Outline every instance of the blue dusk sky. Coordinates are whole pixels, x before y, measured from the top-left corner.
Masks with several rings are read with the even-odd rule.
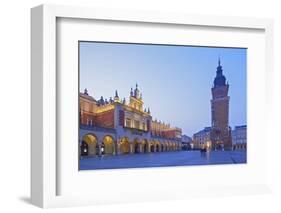
[[[139,89],[143,95],[144,107],[149,107],[153,118],[178,127],[182,128],[184,134],[191,136],[203,128],[211,125],[211,89],[216,73],[216,69],[218,65],[218,57],[220,56],[223,72],[230,86],[229,90],[230,102],[230,112],[229,117],[230,125],[233,129],[236,125],[242,125],[246,124],[246,64],[247,50],[243,48],[218,48],[186,46],[154,45],[128,44],[110,43],[80,42],[80,91],[88,88],[88,93],[96,99],[114,97],[116,88],[121,99],[125,98],[128,103],[131,86],[135,89],[135,84],[138,83]]]

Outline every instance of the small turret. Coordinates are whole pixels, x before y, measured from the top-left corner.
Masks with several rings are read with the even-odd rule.
[[[139,94],[138,85],[136,82],[136,87],[134,91],[134,97],[138,99],[139,98]]]
[[[102,105],[106,104],[105,103],[103,97],[102,95],[99,101],[99,104]]]
[[[88,95],[88,91],[86,87],[84,90],[84,95]]]
[[[116,89],[115,94],[114,101],[119,101],[120,100],[118,95],[118,91]]]

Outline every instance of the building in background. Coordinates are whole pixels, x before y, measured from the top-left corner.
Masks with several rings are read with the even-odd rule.
[[[206,149],[210,150],[212,147],[211,136],[211,132],[212,128],[210,127],[205,127],[204,129],[198,132],[193,135],[193,139],[192,144],[193,142],[193,148],[196,149]]]
[[[175,127],[171,127],[170,124],[166,124],[163,122],[155,120],[153,121],[152,119],[151,126],[151,132],[152,136],[156,137],[160,136],[158,137],[172,138],[176,138],[181,139],[182,135],[182,130],[179,128]]]
[[[140,92],[137,84],[135,90],[131,89],[128,103],[125,99],[120,99],[117,90],[113,99],[111,96],[108,100],[102,97],[98,100],[89,95],[86,89],[79,95],[80,105],[80,124],[79,135],[80,152],[82,156],[88,155],[93,156],[104,154],[109,155],[116,155],[121,154],[172,151],[181,150],[181,140],[182,130],[176,127],[172,127],[168,124],[159,121],[153,120],[149,108],[144,108],[144,103]]]
[[[192,142],[192,138],[186,135],[182,135],[182,149],[185,150],[189,150],[194,148],[194,146]]]
[[[219,58],[216,74],[211,92],[212,92],[211,109],[211,134],[212,148],[217,150],[221,149],[230,150],[232,149],[231,134],[231,130],[229,126],[229,102],[230,98],[228,95],[229,85],[226,81],[226,79],[223,73],[222,67]]]
[[[232,138],[233,150],[243,150],[247,149],[247,127],[246,125],[242,125],[240,126],[235,126],[235,128],[236,129],[232,130]]]

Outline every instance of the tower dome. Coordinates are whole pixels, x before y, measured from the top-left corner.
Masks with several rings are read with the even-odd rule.
[[[226,85],[226,79],[224,75],[223,74],[223,70],[221,64],[220,59],[219,57],[217,70],[216,72],[216,76],[214,80],[214,87],[217,87]]]

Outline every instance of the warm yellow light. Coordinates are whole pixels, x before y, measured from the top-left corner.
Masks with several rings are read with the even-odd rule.
[[[207,141],[206,144],[207,148],[210,148],[211,146],[211,141]]]

